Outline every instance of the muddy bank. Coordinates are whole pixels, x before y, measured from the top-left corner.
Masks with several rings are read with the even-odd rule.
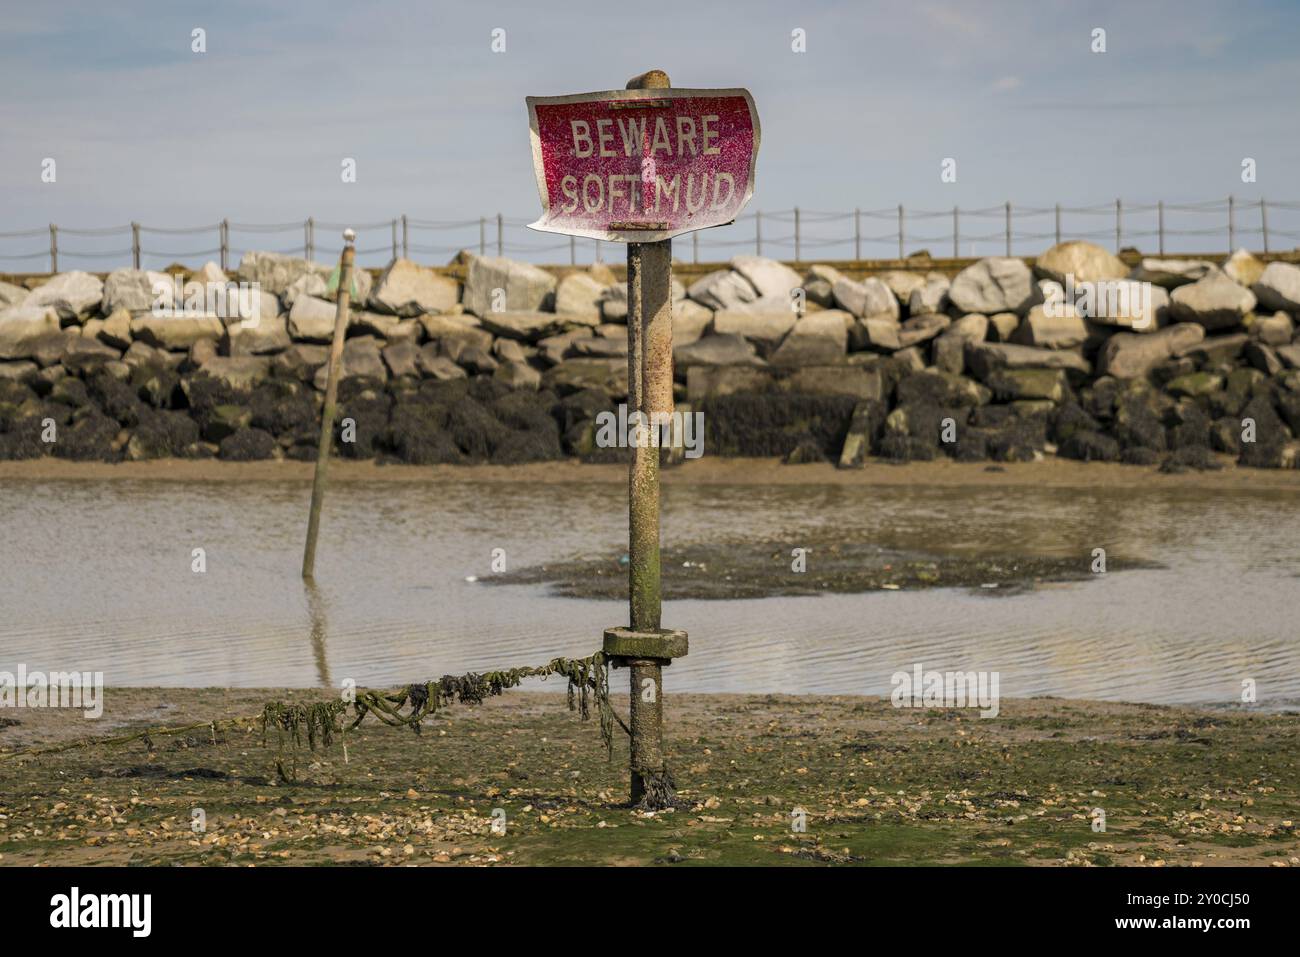
[[[274,744],[265,751],[256,732],[203,733],[104,750],[81,750],[29,760],[0,760],[0,864],[273,865],[734,864],[1291,865],[1300,864],[1294,817],[1300,802],[1300,761],[1293,746],[1300,716],[1050,699],[1003,699],[998,719],[980,720],[967,711],[895,709],[883,698],[762,695],[669,695],[665,746],[684,804],[674,812],[649,815],[626,808],[626,738],[607,761],[595,723],[583,724],[565,710],[562,695],[520,691],[477,707],[452,708],[427,725],[423,735],[366,724],[349,737],[347,762],[338,745],[302,759],[297,785],[276,780]],[[109,689],[105,715],[93,732],[255,713],[266,699],[319,700],[322,693],[264,690]],[[24,712],[0,733],[3,749],[81,736],[87,723],[62,712]],[[505,833],[492,833],[493,811],[504,813]],[[790,828],[796,810],[806,813],[806,832]],[[1093,831],[1096,808],[1105,811],[1105,832]],[[192,831],[195,809],[204,811],[205,830]]]
[[[725,543],[664,550],[662,554],[661,586],[676,599],[709,599],[718,600],[933,588],[968,588],[991,595],[1025,592],[1042,583],[1077,581],[1091,577],[1091,556],[1059,557],[1024,555],[962,555],[884,548],[874,544],[825,541],[809,543],[795,534],[783,541]],[[628,585],[627,555],[594,558],[582,557],[513,571],[482,579],[489,584],[545,584],[555,596],[615,600],[626,597]],[[1106,572],[1162,567],[1154,563],[1107,556]]]
[[[703,458],[661,472],[664,485],[810,485],[908,487],[1030,487],[1076,489],[1114,488],[1269,489],[1293,489],[1300,493],[1300,470],[1262,470],[1228,467],[1217,471],[1161,472],[1158,468],[1047,458],[1042,461],[991,465],[947,460],[901,463],[871,459],[863,469],[841,470],[828,463],[788,465],[775,458]],[[236,462],[167,458],[135,462],[105,463],[41,458],[21,461],[0,461],[0,480],[129,480],[186,482],[312,481],[313,464],[289,461]],[[331,483],[442,482],[454,484],[523,482],[538,485],[605,484],[627,486],[627,466],[566,461],[510,465],[442,466],[411,466],[342,459],[330,464]]]

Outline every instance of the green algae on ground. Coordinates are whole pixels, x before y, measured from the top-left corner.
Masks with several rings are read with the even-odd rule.
[[[1094,577],[1092,554],[1066,556],[941,553],[848,543],[805,543],[797,546],[770,541],[698,545],[666,549],[662,556],[662,588],[665,595],[674,599],[734,599],[952,587],[980,589],[990,594],[1007,594],[1029,589],[1040,583],[1079,581]],[[488,584],[544,584],[556,596],[592,599],[625,599],[629,572],[623,558],[613,555],[599,558],[579,557],[506,572],[481,579]],[[1155,564],[1111,556],[1105,561],[1108,572],[1160,566]]]
[[[337,746],[304,756],[296,784],[276,780],[273,749],[263,749],[256,731],[203,735],[0,762],[0,864],[414,864],[915,865],[1299,864],[1300,847],[1293,824],[1300,797],[1300,759],[1293,748],[1300,716],[1046,699],[1002,699],[1000,717],[982,720],[969,711],[896,709],[883,699],[762,695],[672,695],[664,742],[684,806],[672,812],[646,813],[626,807],[626,742],[621,734],[608,762],[596,727],[571,721],[561,695],[521,692],[436,717],[420,737],[400,728],[363,726],[348,737],[348,759]],[[271,695],[305,703],[321,699],[321,692],[111,690],[106,719],[130,727],[156,720],[158,703],[180,703],[199,720],[248,711]],[[4,749],[48,741],[71,730],[54,712],[32,712],[0,734]],[[1105,812],[1105,831],[1094,830],[1096,808]]]

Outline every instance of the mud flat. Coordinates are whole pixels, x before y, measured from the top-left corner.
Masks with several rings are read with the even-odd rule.
[[[761,864],[919,864],[1300,866],[1295,819],[1300,800],[1300,761],[1294,747],[1300,716],[1041,698],[1002,700],[998,718],[979,719],[974,711],[896,709],[883,698],[764,695],[672,695],[665,744],[684,804],[674,811],[650,815],[625,807],[626,739],[617,731],[613,759],[607,761],[597,728],[566,712],[562,695],[528,691],[441,713],[421,734],[366,724],[348,736],[348,762],[338,745],[301,756],[297,784],[277,780],[274,735],[265,750],[257,730],[207,733],[30,758],[0,758],[0,864],[295,865]],[[321,700],[321,691],[109,689],[97,734],[255,713],[267,699]],[[0,727],[3,751],[83,736],[88,723],[66,711],[14,711],[18,723]],[[506,833],[492,833],[493,810],[506,812]],[[206,814],[206,832],[190,830],[196,807]],[[806,811],[807,831],[792,832],[795,810]],[[1097,807],[1105,811],[1105,832],[1091,829]]]
[[[986,556],[942,554],[890,549],[871,544],[828,541],[803,544],[801,557],[793,559],[788,536],[784,541],[719,543],[663,551],[661,580],[665,589],[676,598],[718,600],[929,588],[971,588],[991,594],[1007,594],[1031,589],[1037,584],[1086,580],[1091,573],[1086,559],[1023,555]],[[485,578],[489,584],[547,584],[552,594],[574,598],[617,599],[627,594],[628,571],[625,559],[575,558]],[[1161,567],[1154,563],[1108,557],[1107,571]],[[793,567],[797,561],[806,565],[802,572]]]
[[[1050,458],[1036,462],[994,464],[940,460],[897,464],[872,458],[864,469],[839,469],[828,463],[788,465],[775,458],[716,458],[707,456],[661,472],[665,485],[802,485],[982,487],[1125,488],[1282,489],[1300,491],[1300,470],[1264,470],[1228,467],[1214,471],[1161,472],[1159,468]],[[47,457],[20,461],[0,461],[0,480],[134,480],[187,482],[312,481],[314,463],[275,460],[240,462],[167,458],[120,463],[82,462]],[[627,485],[627,465],[581,463],[576,460],[508,465],[449,465],[415,466],[343,459],[330,463],[330,482],[445,482],[455,484],[519,482],[548,485],[582,483]]]

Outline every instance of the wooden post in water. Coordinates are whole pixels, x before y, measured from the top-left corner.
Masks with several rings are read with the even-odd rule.
[[[348,228],[343,235],[345,244],[340,257],[336,320],[328,363],[326,392],[323,405],[318,455],[316,463],[302,571],[302,578],[309,581],[314,579],[314,566],[320,515],[326,484],[327,466],[331,448],[341,362],[349,315],[353,265],[355,256],[354,242],[356,233]]]
[[[664,758],[662,744],[662,668],[686,653],[686,632],[661,629],[659,444],[652,436],[654,414],[671,415],[673,408],[671,240],[627,244],[629,377],[628,420],[637,422],[637,441],[632,449],[629,482],[629,627],[607,629],[603,648],[616,666],[627,666],[630,673],[630,789],[632,803],[651,808],[664,808],[675,804],[674,785]],[[665,72],[655,70],[629,80],[627,89],[663,89],[671,85]]]

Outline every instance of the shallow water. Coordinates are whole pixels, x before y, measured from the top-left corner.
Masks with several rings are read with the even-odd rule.
[[[297,482],[18,481],[0,486],[0,670],[103,670],[107,685],[234,686],[394,685],[448,673],[541,663],[556,655],[581,656],[598,648],[603,628],[627,623],[625,604],[548,597],[541,586],[486,586],[494,548],[502,548],[510,568],[579,555],[616,557],[626,551],[625,487],[611,484],[533,485],[522,483],[334,483],[326,502],[314,594],[298,578],[310,486]],[[903,548],[1077,556],[1086,567],[1094,548],[1163,565],[1010,595],[955,589],[723,601],[666,601],[664,623],[690,632],[692,652],[666,673],[669,691],[889,694],[891,674],[920,662],[926,669],[998,671],[1002,696],[1054,695],[1156,702],[1236,702],[1244,679],[1255,679],[1261,706],[1282,708],[1300,699],[1300,497],[1293,492],[1172,489],[738,487],[673,485],[664,488],[664,540],[701,542],[862,541]],[[195,547],[206,550],[206,573],[190,570]]]

